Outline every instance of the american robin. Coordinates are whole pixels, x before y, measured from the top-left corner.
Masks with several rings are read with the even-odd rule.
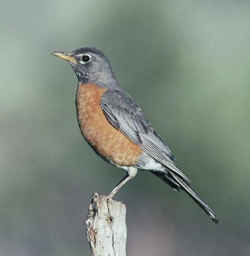
[[[100,50],[86,47],[77,49],[67,53],[59,51],[52,52],[54,55],[70,63],[76,75],[78,82],[76,96],[76,102],[77,118],[82,135],[99,156],[111,164],[126,170],[126,175],[110,193],[108,198],[111,198],[130,180],[136,176],[138,169],[148,170],[160,178],[176,190],[184,190],[204,211],[214,222],[218,221],[213,210],[204,202],[200,198],[198,194],[193,190],[187,177],[180,169],[176,167],[173,154],[168,146],[156,132],[145,116],[140,106],[138,106],[131,96],[126,93],[120,86],[112,70],[110,62]]]

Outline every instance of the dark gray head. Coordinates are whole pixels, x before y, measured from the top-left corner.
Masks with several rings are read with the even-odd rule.
[[[93,48],[84,47],[86,48],[80,48],[67,53],[68,52],[56,51],[51,54],[56,56],[69,62],[71,65],[76,75],[79,82],[84,83],[93,83],[97,84],[106,88],[117,88],[118,83],[112,71],[111,65],[109,61],[100,50]]]

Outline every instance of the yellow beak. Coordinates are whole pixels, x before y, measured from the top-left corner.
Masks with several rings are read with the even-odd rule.
[[[75,58],[69,54],[64,52],[59,51],[56,51],[52,52],[52,55],[56,56],[71,63],[76,64],[77,64],[77,62]]]

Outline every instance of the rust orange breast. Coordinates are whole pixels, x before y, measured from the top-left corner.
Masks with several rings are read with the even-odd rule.
[[[94,84],[80,84],[78,88],[76,99],[78,119],[81,131],[86,140],[93,146],[98,153],[104,157],[109,159],[114,163],[121,166],[131,166],[136,164],[142,152],[139,146],[132,142],[129,138],[124,135],[118,130],[113,127],[107,120],[102,111],[101,106],[101,98],[106,89]]]

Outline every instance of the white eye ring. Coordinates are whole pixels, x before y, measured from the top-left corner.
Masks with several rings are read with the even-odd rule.
[[[91,58],[92,57],[88,54],[82,54],[80,57],[79,63],[80,62],[81,64],[85,64],[89,62],[90,62]]]

